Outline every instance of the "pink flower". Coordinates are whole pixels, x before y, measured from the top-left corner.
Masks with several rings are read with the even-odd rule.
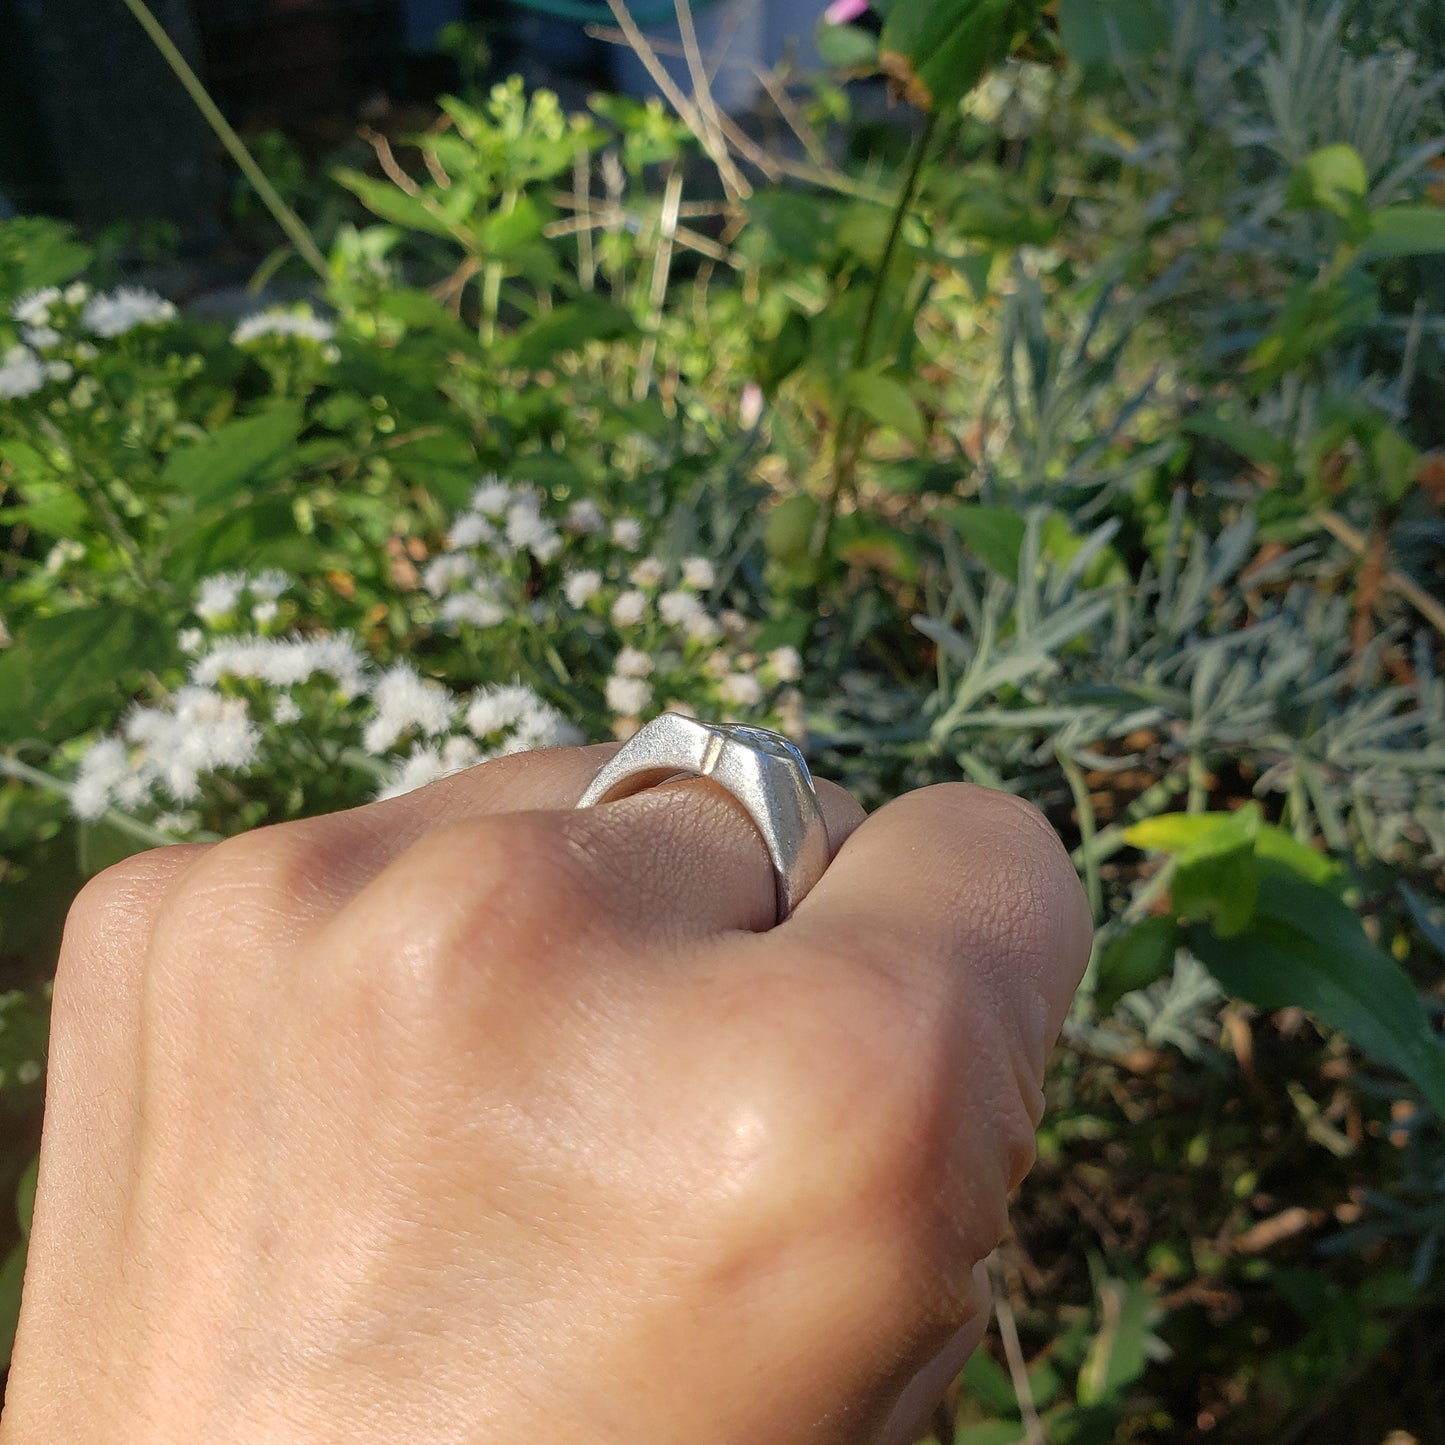
[[[832,26],[851,23],[862,17],[869,8],[868,0],[833,0],[824,13],[824,21]]]

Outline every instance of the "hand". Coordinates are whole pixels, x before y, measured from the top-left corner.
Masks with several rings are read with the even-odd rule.
[[[954,784],[909,795],[868,819],[841,789],[821,786],[837,858],[791,920],[777,927],[767,854],[735,801],[706,781],[681,782],[592,810],[569,811],[608,750],[586,749],[506,758],[384,804],[133,858],[93,880],[71,912],[56,982],[47,1115],[23,1312],[0,1438],[4,1445],[292,1445],[583,1440],[598,1445],[901,1441],[980,1338],[988,1310],[976,1268],[1005,1231],[1007,1197],[1031,1164],[1043,1067],[1088,952],[1089,920],[1067,856],[1037,812],[1006,795]]]

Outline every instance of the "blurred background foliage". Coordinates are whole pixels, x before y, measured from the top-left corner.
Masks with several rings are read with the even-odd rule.
[[[44,1059],[46,986],[66,905],[85,876],[134,848],[362,802],[425,756],[420,732],[366,752],[346,730],[386,711],[376,684],[277,703],[255,679],[204,674],[264,737],[247,766],[197,767],[192,793],[77,802],[98,739],[123,733],[136,699],[176,717],[210,656],[254,632],[275,639],[349,635],[377,671],[405,660],[443,688],[525,686],[587,737],[622,733],[671,700],[758,717],[804,737],[815,765],[873,805],[913,785],[966,777],[1037,801],[1072,847],[1100,932],[1052,1077],[1037,1166],[993,1265],[998,1325],[933,1422],[937,1442],[1445,1441],[1445,888],[1445,100],[1445,30],[1431,0],[1247,6],[1224,0],[1059,0],[1051,5],[895,0],[819,33],[827,74],[772,73],[736,112],[715,103],[703,64],[663,100],[498,79],[499,28],[446,31],[451,95],[370,107],[355,135],[243,127],[275,196],[235,188],[219,248],[249,285],[200,284],[176,223],[81,230],[31,214],[0,227],[0,982],[0,1183],[20,1199],[0,1291],[0,1325],[18,1297]],[[638,577],[638,553],[663,577],[704,556],[686,638],[618,606]],[[478,478],[508,477],[537,526],[488,542]],[[216,609],[206,580],[279,570],[285,595]],[[498,616],[452,605],[436,563],[485,592]],[[277,246],[277,210],[315,247]]]

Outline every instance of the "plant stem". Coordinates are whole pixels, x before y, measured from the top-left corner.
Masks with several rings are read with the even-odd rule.
[[[911,210],[937,128],[937,112],[929,111],[915,142],[903,188],[895,205],[890,228],[868,299],[852,358],[851,371],[858,371],[867,365],[882,302],[907,215]],[[835,430],[834,466],[830,488],[823,501],[815,534],[815,552],[820,568],[828,553],[840,500],[845,492],[852,493],[866,422],[857,415],[853,403],[845,402]]]
[[[1056,746],[1055,754],[1068,782],[1073,797],[1080,834],[1079,851],[1082,855],[1087,893],[1092,913],[1096,924],[1103,920],[1104,913],[1102,883],[1098,860],[1091,845],[1097,836],[1096,817],[1090,798],[1086,778],[1072,755]]]
[[[71,789],[67,784],[42,770],[34,768],[10,756],[0,755],[0,775],[24,782],[54,796],[70,799]],[[170,846],[180,840],[115,809],[109,809],[94,822],[107,824],[150,847]],[[218,841],[218,835],[199,831],[184,841]]]
[[[330,272],[325,257],[301,219],[277,192],[239,136],[225,118],[189,64],[143,0],[123,0],[126,6],[151,39],[210,127],[250,183],[298,252],[324,282],[329,280]]]

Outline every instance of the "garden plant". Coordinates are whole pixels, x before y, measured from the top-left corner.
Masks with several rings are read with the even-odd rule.
[[[1034,800],[1071,846],[1099,927],[1093,960],[1053,1069],[1037,1164],[993,1265],[997,1327],[933,1422],[937,1443],[1445,1439],[1445,676],[1445,57],[1429,0],[1378,7],[1143,0],[892,0],[823,27],[830,78],[769,77],[776,130],[761,137],[710,102],[705,69],[667,104],[600,95],[579,115],[512,79],[443,98],[423,134],[372,138],[370,164],[336,169],[315,229],[260,175],[289,240],[265,270],[299,296],[221,325],[114,275],[67,226],[35,217],[0,223],[0,1090],[0,1183],[18,1202],[0,1287],[0,1336],[14,1330],[44,1070],[46,989],[66,908],[85,878],[134,851],[362,804],[513,750],[625,736],[665,708],[780,727],[870,807],[924,782],[966,778]],[[881,120],[854,112],[858,78],[883,73],[892,105]],[[620,4],[618,28],[650,53]]]

